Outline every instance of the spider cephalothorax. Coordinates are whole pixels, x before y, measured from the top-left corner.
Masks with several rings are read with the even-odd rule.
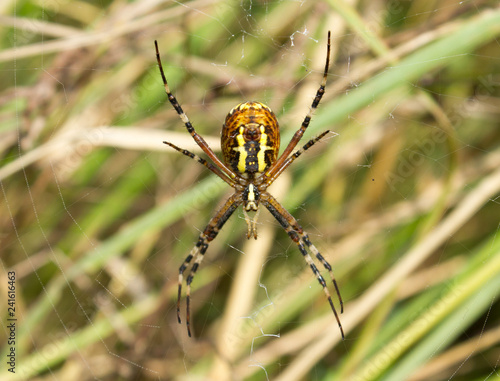
[[[310,122],[313,112],[317,107],[324,93],[329,65],[330,47],[330,32],[328,32],[327,57],[322,82],[312,103],[311,108],[279,159],[280,138],[278,121],[270,108],[259,102],[244,102],[233,108],[227,115],[221,134],[221,144],[224,163],[219,159],[201,136],[196,131],[169,88],[163,71],[157,43],[155,42],[157,60],[168,99],[184,123],[189,133],[207,156],[211,159],[212,163],[196,155],[169,142],[164,143],[199,162],[236,190],[217,212],[200,235],[196,244],[179,268],[177,311],[177,316],[180,324],[180,301],[184,272],[194,259],[186,281],[186,323],[189,336],[191,336],[190,323],[190,286],[202,260],[210,242],[216,237],[221,228],[238,207],[242,205],[248,228],[247,237],[258,238],[256,225],[260,203],[274,216],[298,248],[322,286],[334,314],[343,338],[344,333],[325,281],[308,251],[312,253],[329,273],[333,283],[343,312],[343,302],[330,265],[311,242],[307,234],[292,215],[266,190],[292,162],[329,132],[328,130],[308,141],[302,148],[292,152],[301,139]],[[247,212],[256,212],[251,219]]]

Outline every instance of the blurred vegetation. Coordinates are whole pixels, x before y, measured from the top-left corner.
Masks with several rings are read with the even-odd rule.
[[[499,237],[500,151],[500,9],[497,1],[372,2],[145,1],[92,2],[48,0],[5,2],[1,5],[0,106],[2,273],[0,286],[7,296],[7,272],[16,272],[16,375],[6,372],[5,361],[9,352],[6,336],[1,339],[1,380],[31,379],[320,380],[482,380],[498,378],[500,354],[500,241]],[[292,241],[268,212],[261,212],[258,241],[247,241],[242,211],[237,211],[210,246],[193,283],[191,319],[195,338],[186,337],[185,300],[181,303],[183,325],[176,323],[177,270],[219,204],[230,194],[230,189],[205,168],[161,144],[164,139],[200,154],[166,97],[155,59],[153,40],[158,40],[169,85],[198,131],[218,154],[220,129],[227,111],[244,100],[258,100],[270,105],[280,120],[283,147],[300,125],[318,87],[324,65],[327,30],[332,30],[332,61],[326,93],[305,136],[305,141],[327,129],[334,131],[291,166],[269,190],[298,218],[315,244],[332,265],[345,303],[341,319],[347,338],[343,341],[321,288]],[[3,327],[8,327],[6,301],[0,305]]]

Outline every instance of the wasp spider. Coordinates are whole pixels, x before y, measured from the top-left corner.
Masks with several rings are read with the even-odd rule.
[[[323,78],[310,109],[299,128],[279,158],[280,137],[278,121],[270,108],[259,102],[244,102],[234,107],[229,113],[222,128],[221,139],[223,163],[215,154],[203,138],[197,133],[168,86],[162,66],[157,42],[155,40],[156,57],[168,99],[194,140],[211,160],[210,162],[167,141],[162,142],[183,154],[199,162],[232,187],[235,191],[213,217],[200,235],[196,244],[179,268],[177,312],[178,322],[181,323],[180,312],[181,293],[185,270],[194,260],[186,280],[186,320],[188,335],[191,336],[190,323],[190,287],[194,277],[203,259],[209,244],[216,236],[225,223],[241,204],[248,227],[247,238],[257,238],[256,222],[260,204],[264,205],[284,229],[296,245],[322,286],[338,324],[343,339],[344,333],[325,281],[307,250],[311,252],[329,273],[334,285],[340,304],[340,312],[343,313],[343,302],[330,265],[311,242],[307,234],[292,215],[266,190],[293,161],[328,133],[328,130],[307,142],[302,148],[292,152],[301,139],[310,122],[313,112],[317,107],[325,91],[330,55],[330,32],[328,32],[327,54]],[[256,212],[252,219],[246,212]]]

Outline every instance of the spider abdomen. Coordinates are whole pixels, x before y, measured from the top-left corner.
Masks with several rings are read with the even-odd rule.
[[[235,172],[242,173],[263,173],[270,165],[276,161],[280,145],[279,125],[276,117],[269,107],[259,102],[246,102],[238,105],[231,110],[227,116],[222,129],[221,138],[221,144],[224,160]]]

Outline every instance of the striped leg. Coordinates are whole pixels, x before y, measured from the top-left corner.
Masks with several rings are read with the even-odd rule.
[[[163,82],[166,93],[169,101],[175,110],[178,114],[180,118],[195,141],[206,154],[207,154],[217,167],[219,167],[226,175],[232,179],[235,179],[235,174],[228,168],[225,165],[215,154],[203,138],[196,132],[189,119],[178,102],[175,97],[171,92],[166,79],[163,69],[159,52],[157,41],[155,40],[156,55],[157,61]]]
[[[179,269],[178,288],[177,313],[178,321],[181,324],[180,311],[180,303],[183,279],[184,272],[194,257],[194,262],[189,272],[186,282],[186,324],[189,337],[191,337],[190,322],[190,300],[191,284],[196,273],[203,259],[209,244],[216,236],[225,223],[242,202],[241,197],[240,196],[232,195],[226,202],[213,218],[209,222],[206,228],[200,235],[197,244],[191,251],[182,264]]]
[[[325,92],[328,71],[330,59],[331,43],[331,34],[329,30],[328,33],[327,54],[323,77],[322,81],[319,88],[313,101],[310,109],[303,121],[302,125],[295,133],[293,137],[278,160],[274,163],[268,171],[266,176],[273,178],[275,174],[281,167],[301,139],[310,122],[310,121],[315,110],[319,104]]]
[[[279,168],[277,168],[273,176],[266,181],[267,184],[270,185],[278,178],[285,169],[303,153],[310,148],[317,142],[323,138],[327,134],[331,131],[330,130],[326,130],[318,136],[310,140],[300,149],[296,151],[290,156],[287,159]]]
[[[338,324],[343,340],[344,338],[344,332],[338,315],[332,300],[325,281],[306,249],[306,245],[329,272],[331,278],[338,296],[341,308],[341,314],[343,311],[343,302],[330,264],[324,258],[310,241],[307,235],[297,221],[286,209],[281,206],[278,201],[267,192],[261,193],[261,201],[263,204],[277,220],[285,230],[289,236],[297,245],[300,251],[321,285],[329,302]]]
[[[206,160],[191,152],[187,150],[181,148],[167,141],[163,141],[163,143],[173,148],[179,152],[195,160],[206,167],[218,176],[228,184],[234,188],[235,183],[232,179],[227,177],[220,169],[211,163],[207,162]]]
[[[343,301],[339,290],[338,285],[334,276],[333,271],[331,266],[326,260],[319,252],[317,248],[311,243],[308,236],[306,232],[304,232],[301,226],[297,224],[297,229],[302,230],[302,233],[298,233],[300,234],[302,240],[310,250],[322,264],[324,268],[328,271],[335,288],[340,305],[340,313],[343,313]]]

